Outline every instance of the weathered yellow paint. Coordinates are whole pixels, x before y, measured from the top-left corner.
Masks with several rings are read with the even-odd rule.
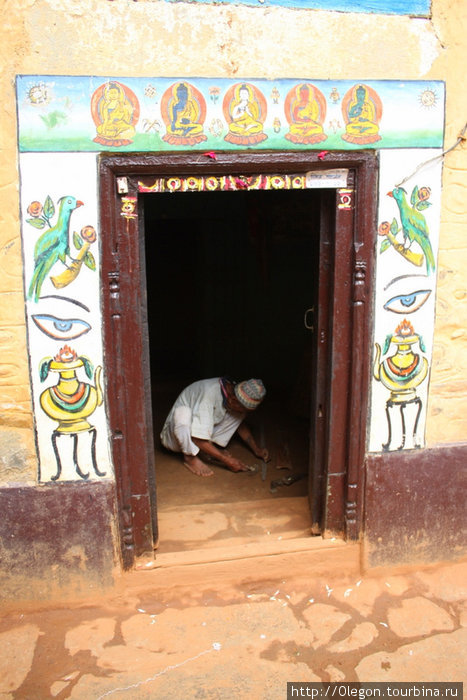
[[[113,75],[255,77],[371,78],[445,80],[447,85],[446,146],[451,146],[467,119],[467,97],[464,85],[467,9],[466,0],[432,0],[432,19],[277,8],[223,6],[150,0],[4,0],[0,7],[1,41],[0,181],[0,429],[16,430],[17,440],[30,456],[31,439],[21,428],[32,428],[23,298],[18,191],[14,79],[16,74]],[[467,158],[465,145],[447,156],[444,170],[437,317],[427,425],[427,444],[467,441],[467,378],[463,361],[467,354],[467,197]]]

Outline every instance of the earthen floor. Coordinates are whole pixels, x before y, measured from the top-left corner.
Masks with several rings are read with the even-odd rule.
[[[116,589],[104,596],[46,606],[19,606],[0,618],[0,699],[5,700],[41,700],[51,698],[82,700],[191,698],[285,700],[287,681],[380,681],[395,682],[466,681],[467,672],[467,563],[453,563],[408,570],[360,573],[352,550],[343,545],[331,553],[323,551],[313,560],[299,554],[266,556],[220,563],[177,566],[158,569],[142,568],[120,578]]]

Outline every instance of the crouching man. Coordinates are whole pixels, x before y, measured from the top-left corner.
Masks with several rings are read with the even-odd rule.
[[[257,458],[267,461],[269,457],[268,450],[258,446],[248,426],[243,422],[246,416],[260,405],[266,393],[263,383],[260,379],[252,379],[236,383],[225,377],[201,380],[193,383],[184,389],[176,400],[165,422],[160,436],[163,445],[169,450],[182,453],[184,465],[194,474],[200,476],[211,476],[214,472],[198,457],[201,452],[219,461],[234,472],[247,471],[249,467],[240,460],[233,457],[225,450],[221,449],[226,447],[236,431]]]

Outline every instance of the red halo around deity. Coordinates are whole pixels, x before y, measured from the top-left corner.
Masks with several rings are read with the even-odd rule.
[[[243,86],[253,93],[254,98],[259,106],[258,122],[263,126],[267,115],[267,101],[263,94],[257,87],[250,83],[246,82],[242,82],[234,85],[229,88],[224,96],[223,105],[223,113],[227,123],[230,124],[234,121],[231,115],[231,106],[235,96],[235,92]],[[224,140],[229,143],[247,146],[255,145],[269,138],[263,131],[249,135],[245,134],[236,134],[229,131]]]
[[[100,112],[100,107],[102,102],[105,98],[105,93],[110,85],[115,85],[118,90],[122,91],[125,97],[131,105],[133,110],[129,126],[136,127],[140,114],[140,107],[138,99],[134,92],[127,86],[115,80],[109,80],[97,88],[92,95],[90,107],[93,120],[96,128],[103,124]],[[116,138],[106,137],[98,134],[92,141],[106,146],[117,147],[132,143],[132,139],[124,138]]]
[[[375,108],[376,121],[379,125],[382,115],[382,102],[378,94],[374,89],[367,85],[362,83],[357,83],[352,88],[347,91],[342,100],[341,106],[344,119],[346,123],[349,123],[348,110],[349,104],[357,88],[361,86],[366,90]]]
[[[382,115],[382,102],[376,91],[368,85],[361,83],[356,83],[344,96],[341,105],[343,117],[347,126],[351,122],[348,113],[350,103],[354,97],[357,89],[361,87],[365,89],[375,111],[375,123],[378,128]],[[379,133],[357,135],[346,133],[342,135],[342,139],[348,142],[363,145],[367,145],[381,140]]]
[[[291,105],[292,101],[297,95],[297,89],[307,88],[313,93],[319,107],[319,117],[317,121],[323,126],[327,109],[326,100],[322,92],[312,84],[308,83],[302,83],[297,85],[288,92],[284,102],[284,110],[286,118],[289,124],[294,122],[292,115]]]
[[[203,127],[206,116],[206,102],[201,92],[193,85],[185,81],[181,81],[171,85],[164,93],[161,99],[161,115],[166,127],[170,127],[171,121],[169,110],[170,104],[172,100],[176,99],[176,91],[179,85],[185,85],[198,106],[199,114],[197,123]],[[162,139],[172,145],[193,145],[208,140],[204,133],[183,136],[181,135],[166,133]]]
[[[302,83],[297,85],[288,92],[284,102],[284,112],[289,125],[296,123],[293,117],[292,110],[292,106],[293,100],[297,97],[297,93],[303,89],[308,89],[314,96],[317,102],[319,113],[317,121],[319,125],[323,126],[326,114],[327,107],[326,100],[322,92],[312,84],[308,83]],[[296,144],[309,145],[319,143],[327,139],[327,135],[323,132],[305,135],[296,134],[288,132],[285,136],[286,139]]]
[[[267,102],[265,97],[261,91],[251,83],[243,82],[234,85],[229,88],[224,96],[223,105],[223,113],[228,124],[233,120],[230,113],[230,106],[236,89],[244,85],[252,91],[260,107],[260,112],[258,120],[264,124],[267,114]]]

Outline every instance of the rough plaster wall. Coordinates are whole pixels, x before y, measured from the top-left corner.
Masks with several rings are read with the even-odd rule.
[[[426,427],[427,444],[467,441],[467,382],[465,368],[467,353],[467,148],[465,141],[463,146],[447,155],[444,164],[439,257],[437,302],[433,364],[431,375],[429,408]],[[438,75],[447,81],[445,146],[449,147],[455,142],[461,129],[467,121],[467,92],[461,88],[465,79],[467,20],[467,2],[434,1],[433,25],[443,49],[434,63],[429,76]]]
[[[467,6],[464,0],[433,0],[433,20],[393,16],[352,14],[259,7],[215,6],[140,0],[4,0],[0,7],[0,25],[3,31],[0,53],[3,68],[0,79],[3,98],[0,109],[0,454],[5,454],[9,464],[17,460],[17,480],[30,481],[35,469],[24,316],[18,198],[14,78],[17,73],[31,74],[204,76],[345,78],[436,79],[447,80],[447,146],[453,142],[467,118],[466,95],[463,87]],[[462,363],[467,347],[467,283],[464,271],[467,261],[465,192],[467,161],[465,148],[449,155],[445,163],[437,325],[427,432],[428,443],[467,441],[467,395]]]

